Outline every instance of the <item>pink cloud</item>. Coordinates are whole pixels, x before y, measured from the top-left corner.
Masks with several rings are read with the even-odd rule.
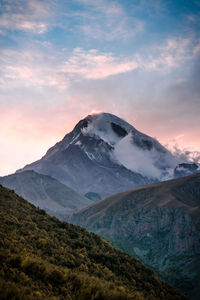
[[[192,58],[188,53],[189,46],[191,46],[191,40],[188,38],[183,38],[177,37],[179,38],[174,38],[168,39],[162,44],[164,45],[158,45],[158,46],[154,48],[154,56],[152,56],[148,58],[144,61],[144,67],[145,69],[150,71],[157,70],[162,70],[163,66],[166,69],[176,68],[177,67],[187,60]]]
[[[2,51],[0,66],[2,71],[2,88],[8,90],[16,87],[18,88],[26,86],[27,87],[41,87],[54,86],[61,90],[66,89],[69,85],[68,80],[64,74],[59,71],[59,61],[51,60],[47,62],[44,53],[37,49],[34,51],[14,51],[6,50]],[[58,64],[58,68],[55,68],[55,64]]]
[[[2,12],[0,20],[0,34],[4,34],[6,30],[18,30],[30,32],[37,34],[41,34],[45,33],[48,29],[48,19],[51,14],[49,7],[50,7],[50,2],[46,1],[29,0],[25,3],[15,2],[11,3],[7,3],[2,5]]]
[[[30,31],[34,33],[42,34],[46,32],[48,29],[48,25],[45,23],[27,20],[25,20],[23,15],[17,15],[13,14],[11,17],[9,14],[5,14],[1,17],[0,22],[0,27],[3,33],[3,29],[17,30]]]
[[[94,80],[104,79],[114,75],[131,72],[137,69],[145,70],[149,72],[165,72],[174,68],[178,67],[186,61],[194,57],[187,54],[190,39],[168,39],[163,45],[155,47],[151,52],[151,56],[139,54],[135,54],[128,57],[124,57],[116,56],[112,53],[100,52],[94,48],[87,51],[80,48],[75,48],[70,56],[64,48],[62,52],[58,52],[49,45],[43,43],[35,45],[31,51],[14,51],[6,50],[2,51],[1,58],[0,67],[2,71],[2,83],[5,89],[27,86],[40,87],[54,87],[59,90],[63,91],[74,85],[74,83],[79,82],[85,79]],[[193,48],[193,52],[198,52],[198,44]],[[46,59],[46,51],[48,51],[48,62]]]
[[[84,79],[90,79],[94,80],[106,78],[110,76],[135,70],[139,66],[136,60],[130,58],[128,59],[115,57],[112,53],[100,53],[94,49],[87,51],[77,48],[75,48],[71,56],[66,59],[64,57],[64,53],[60,54],[54,53],[47,62],[45,53],[39,50],[31,51],[25,51],[21,52],[17,51],[2,51],[2,55],[0,64],[2,71],[2,80],[4,80],[4,89],[15,88],[16,86],[20,87],[27,86],[39,87],[52,86],[64,91],[75,82]]]
[[[109,76],[127,72],[134,70],[138,67],[138,63],[136,61],[129,59],[130,60],[124,59],[120,59],[115,57],[110,53],[106,53],[102,54],[97,52],[99,51],[92,49],[87,52],[79,48],[76,48],[72,56],[66,61],[61,69],[63,73],[71,74],[80,76],[84,78],[91,79],[100,79],[105,78]]]

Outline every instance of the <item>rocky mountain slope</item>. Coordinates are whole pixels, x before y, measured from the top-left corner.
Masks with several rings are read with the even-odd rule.
[[[25,171],[19,173],[13,174],[8,176],[0,177],[0,184],[11,189],[15,190],[15,192],[26,199],[30,202],[54,215],[56,215],[62,218],[67,215],[77,210],[87,206],[94,202],[82,196],[65,185],[61,183],[55,179],[49,176],[39,174],[33,171]]]
[[[138,261],[121,251],[115,249],[108,243],[104,241],[94,234],[88,233],[85,229],[59,221],[56,217],[51,217],[42,210],[35,207],[17,195],[12,191],[0,186],[0,298],[6,300],[10,299],[29,300],[63,299],[80,300],[139,300],[143,299],[148,300],[154,300],[158,299],[163,300],[187,300],[188,298],[184,296],[167,284],[161,281],[150,269],[146,268]]]
[[[200,290],[200,173],[195,175],[153,184],[130,190],[109,197],[96,203],[72,216],[70,222],[86,227],[89,231],[96,232],[116,246],[137,258],[146,265],[152,267],[161,277],[191,296],[194,299],[199,300]]]
[[[53,177],[80,193],[84,195],[88,193],[96,193],[102,198],[111,194],[129,189],[135,187],[173,177],[175,168],[180,161],[156,140],[140,132],[125,121],[111,114],[105,113],[101,113],[88,116],[77,124],[73,130],[68,134],[58,143],[47,151],[46,155],[39,160],[27,166],[17,172],[28,170],[34,170],[39,173],[49,175]],[[187,174],[194,172],[185,167]],[[176,175],[181,170],[176,169]],[[184,168],[181,167],[182,172]]]

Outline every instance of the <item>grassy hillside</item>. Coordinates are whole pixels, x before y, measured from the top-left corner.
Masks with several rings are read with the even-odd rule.
[[[188,299],[167,284],[163,282],[150,270],[133,258],[119,250],[114,249],[110,244],[104,241],[95,234],[87,232],[85,229],[59,221],[56,217],[51,217],[42,210],[35,207],[17,195],[12,191],[0,186],[0,299],[22,299],[26,300],[33,299],[62,299],[77,300],[92,299],[101,300],[105,299],[114,300],[133,299],[137,300],[170,299]]]
[[[86,227],[90,231],[100,234],[104,238],[111,242],[117,247],[123,250],[134,257],[139,259],[142,263],[154,269],[159,276],[195,300],[199,300],[200,290],[200,173],[190,176],[149,185],[130,190],[110,196],[72,215],[70,222]]]

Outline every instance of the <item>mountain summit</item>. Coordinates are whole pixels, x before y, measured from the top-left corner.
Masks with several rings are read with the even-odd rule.
[[[70,133],[66,135],[63,139],[47,151],[46,155],[39,160],[18,171],[33,170],[39,173],[52,176],[82,194],[93,192],[98,193],[102,197],[131,188],[165,179],[170,177],[174,169],[179,162],[172,154],[155,139],[140,132],[131,125],[122,119],[114,115],[107,113],[100,113],[98,114],[89,115],[78,123]]]

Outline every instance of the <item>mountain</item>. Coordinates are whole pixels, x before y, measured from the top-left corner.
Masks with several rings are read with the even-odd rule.
[[[174,176],[175,178],[182,177],[200,172],[200,168],[199,164],[192,162],[190,163],[181,163],[176,166],[174,170]]]
[[[98,201],[102,199],[99,194],[93,192],[89,192],[84,195],[84,196],[89,199],[93,201],[94,202]]]
[[[115,249],[108,243],[95,234],[87,232],[85,229],[60,221],[54,217],[50,217],[46,212],[35,207],[17,195],[12,191],[0,186],[0,263],[1,267],[0,272],[0,299],[5,300],[15,299],[24,300],[45,300],[49,299],[94,300],[154,300],[158,299],[163,300],[187,300],[188,298],[184,296],[167,284],[163,282],[155,275],[153,271],[143,266],[140,262],[119,250]]]
[[[102,198],[111,194],[146,184],[166,179],[173,176],[174,169],[180,161],[173,155],[155,139],[140,132],[125,121],[111,114],[105,113],[100,113],[87,116],[77,124],[73,130],[54,146],[47,151],[46,155],[39,160],[26,166],[17,172],[28,170],[34,170],[39,173],[51,176],[75,190],[81,194],[94,193],[98,194]]]
[[[90,231],[97,233],[117,247],[123,250],[134,257],[138,258],[144,264],[153,268],[160,277],[191,296],[194,300],[199,300],[200,290],[200,173],[190,176],[159,183],[148,185],[110,196],[72,215],[70,222],[85,227]]]
[[[18,194],[26,199],[33,204],[40,207],[44,209],[53,215],[56,215],[62,218],[67,215],[92,203],[92,201],[82,196],[57,180],[49,176],[45,175],[39,174],[33,171],[23,171],[25,172],[16,173],[8,176],[0,177],[0,184],[6,187],[13,189]]]

